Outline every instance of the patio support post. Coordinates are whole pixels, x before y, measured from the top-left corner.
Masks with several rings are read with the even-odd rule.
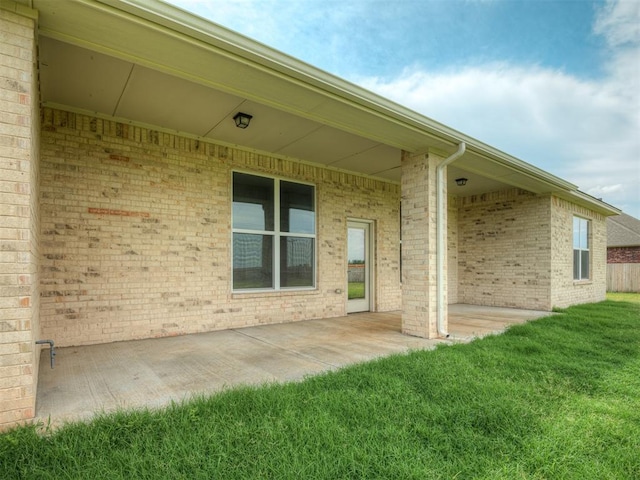
[[[414,154],[403,151],[401,172],[402,206],[401,230],[402,236],[402,331],[406,334],[427,338],[437,338],[436,322],[437,318],[436,252],[437,237],[436,224],[436,171],[440,158],[432,157],[428,154]]]
[[[36,391],[40,348],[35,343],[39,334],[39,188],[38,184],[39,132],[39,98],[36,65],[36,32],[37,12],[9,0],[1,0],[0,6],[0,97],[3,101],[0,107],[0,208],[1,269],[0,274],[0,371],[0,431],[33,418],[35,414]]]

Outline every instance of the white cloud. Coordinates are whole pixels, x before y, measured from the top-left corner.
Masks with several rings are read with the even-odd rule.
[[[605,40],[608,50],[601,52],[606,61],[606,77],[599,79],[584,79],[537,65],[519,65],[506,63],[476,64],[463,69],[431,72],[421,67],[408,67],[396,79],[350,78],[361,85],[574,183],[584,191],[609,202],[640,218],[640,58],[640,3],[636,0],[610,0],[598,10],[592,32]],[[317,65],[326,64],[327,59],[340,58],[345,64],[356,65],[361,51],[344,43],[352,41],[357,46],[359,38],[345,37],[355,18],[366,21],[367,17],[360,9],[367,9],[367,4],[362,2],[340,3],[340,8],[327,8],[327,3],[259,0],[240,0],[233,2],[211,2],[207,0],[172,0],[187,9]],[[322,49],[315,42],[322,37]]]
[[[594,32],[603,36],[611,47],[617,47],[628,45],[637,47],[640,40],[640,3],[635,0],[608,0],[599,12],[594,25]]]
[[[598,80],[587,80],[538,66],[495,64],[470,67],[455,71],[431,73],[417,68],[407,69],[396,79],[362,78],[357,83],[376,92],[577,184],[585,192],[609,202],[635,216],[640,217],[640,81],[640,2],[608,2],[599,13],[594,29],[597,34],[604,35],[609,46],[607,76]]]

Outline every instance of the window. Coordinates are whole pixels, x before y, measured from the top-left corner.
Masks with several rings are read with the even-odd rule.
[[[315,287],[315,190],[313,186],[260,176],[233,172],[233,290],[307,288]]]
[[[584,280],[590,278],[589,249],[589,230],[590,226],[588,220],[574,216],[573,221],[573,276],[574,280]]]

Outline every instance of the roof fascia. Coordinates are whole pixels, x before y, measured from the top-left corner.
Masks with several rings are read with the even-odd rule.
[[[436,139],[450,145],[453,151],[462,140],[463,134],[445,125],[339,77],[213,22],[209,21],[177,7],[158,0],[94,0],[100,3],[121,10],[189,37],[194,38],[217,49],[233,54],[244,61],[249,61],[272,72],[275,76],[306,86],[310,90],[338,101],[349,106],[405,128],[424,137],[427,143],[418,149],[411,149],[414,153],[421,150],[426,152],[429,147],[428,139]],[[480,144],[477,140],[467,137],[465,141]]]
[[[308,89],[310,93],[328,97],[360,112],[372,116],[406,130],[420,139],[411,152],[430,151],[434,140],[445,145],[450,145],[452,152],[463,140],[467,145],[467,151],[548,185],[549,192],[612,215],[619,213],[617,209],[578,191],[577,186],[519,159],[376,94],[228,29],[173,6],[157,0],[75,0],[86,5],[104,5],[101,10],[128,17],[135,22],[145,21],[162,28],[173,36],[184,40],[201,42],[235,60],[268,73],[274,77]],[[29,2],[37,7],[38,0],[23,0],[23,4]],[[340,128],[338,120],[332,125]]]
[[[583,206],[603,215],[607,217],[612,216],[619,215],[622,211],[615,207],[576,189],[568,192],[565,191],[556,193],[555,195],[578,205]]]
[[[320,69],[210,21],[194,15],[179,8],[156,0],[96,0],[99,2],[127,12],[216,47],[250,60],[290,78],[294,78],[323,91],[332,93],[342,100],[350,100],[355,107],[377,113],[392,121],[430,137],[435,137],[449,144],[453,148],[463,141],[468,145],[469,150],[549,184],[553,188],[576,190],[576,186],[547,172],[412,110]],[[428,146],[424,145],[424,151],[428,150]]]
[[[410,151],[426,151],[431,143],[441,143],[453,147],[459,143],[455,131],[443,126],[441,130],[429,129],[419,122],[410,122],[408,116],[392,115],[392,110],[364,99],[365,95],[391,105],[392,102],[331,75],[243,36],[172,6],[158,1],[102,0],[75,0],[66,4],[67,10],[74,5],[83,5],[104,14],[165,33],[168,37],[205,49],[271,76],[279,81],[305,89],[311,94],[324,97],[352,109],[356,115],[367,115],[378,120],[379,126],[385,124],[407,132],[404,143],[379,135],[369,136],[376,141]],[[159,64],[114,48],[103,43],[100,38],[89,39],[61,30],[56,26],[44,24],[39,28],[42,35],[121,58],[240,96],[356,134],[368,136],[340,118],[317,118],[305,112],[289,108],[286,104],[275,102],[271,99],[235,89],[227,85],[218,85],[166,64]],[[188,26],[175,21],[166,12],[177,12],[178,16],[194,20],[198,25],[198,30],[193,30]],[[296,67],[287,68],[284,60],[273,62],[269,59],[275,56],[319,73],[317,78]],[[138,4],[160,6],[164,16],[156,16],[155,10],[138,8]],[[331,81],[318,80],[323,76],[344,85],[344,88],[331,88]],[[36,2],[36,7],[46,4],[56,4],[54,0],[30,0]],[[347,87],[364,92],[362,97],[348,94]],[[237,37],[246,48],[241,48],[233,43]],[[257,50],[270,53],[256,54],[250,47],[259,46]],[[405,108],[396,104],[397,109]],[[209,30],[217,33],[210,35]],[[411,136],[410,143],[405,142]]]
[[[412,125],[425,134],[425,126],[442,139],[448,141],[457,146],[460,133],[444,125],[339,77],[213,22],[204,19],[172,5],[156,0],[95,0],[98,2],[127,12],[235,54],[239,57],[252,61],[288,77],[300,80],[306,84],[318,87],[324,92],[330,92],[341,98],[350,100],[361,106],[402,122],[405,126]]]

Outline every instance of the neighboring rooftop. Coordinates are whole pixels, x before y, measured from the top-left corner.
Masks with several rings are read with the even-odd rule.
[[[640,246],[640,220],[624,213],[621,213],[620,215],[607,218],[607,247],[619,247]]]

